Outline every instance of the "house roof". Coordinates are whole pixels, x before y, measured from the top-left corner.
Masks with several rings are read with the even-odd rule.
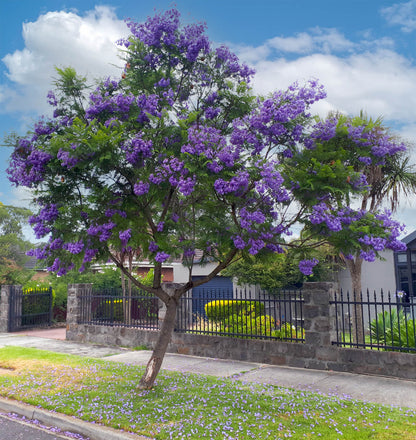
[[[410,246],[408,245],[412,244],[412,242],[416,240],[416,230],[410,234],[403,238],[401,241],[407,245],[409,248]]]

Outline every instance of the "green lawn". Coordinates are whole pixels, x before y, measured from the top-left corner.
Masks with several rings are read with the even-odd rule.
[[[416,439],[416,411],[360,402],[341,395],[327,396],[309,392],[302,392],[266,385],[247,384],[243,382],[185,373],[161,372],[154,389],[147,391],[135,391],[136,386],[143,369],[123,364],[52,353],[34,349],[14,347],[0,348],[0,395],[66,414],[159,439],[284,439],[288,438],[301,439]]]

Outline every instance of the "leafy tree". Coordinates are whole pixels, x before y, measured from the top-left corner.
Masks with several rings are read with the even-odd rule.
[[[105,268],[94,272],[90,270],[87,270],[81,273],[75,271],[71,271],[64,275],[58,277],[53,274],[49,274],[47,281],[53,288],[56,292],[56,305],[66,309],[68,284],[76,284],[80,283],[87,284],[92,284],[95,289],[122,289],[122,272],[113,266],[112,268]],[[144,277],[135,276],[141,283],[151,287],[153,279],[153,270],[149,270],[149,273]]]
[[[316,148],[319,130],[308,112],[310,105],[326,96],[323,87],[313,80],[302,86],[297,84],[266,97],[254,97],[248,84],[253,72],[225,47],[212,48],[201,23],[181,27],[179,13],[174,9],[155,16],[140,24],[129,22],[131,37],[118,43],[123,47],[126,64],[120,81],[109,79],[102,82],[88,98],[77,99],[83,106],[63,105],[49,93],[49,100],[58,106],[52,120],[40,120],[29,135],[20,139],[12,155],[8,172],[11,182],[33,188],[39,210],[30,220],[38,237],[50,236],[46,245],[32,253],[48,264],[50,270],[62,275],[73,269],[84,270],[91,261],[113,261],[133,284],[157,296],[166,306],[166,314],[153,352],[139,386],[146,389],[152,386],[162,363],[174,326],[178,301],[185,292],[212,279],[241,255],[257,255],[259,251],[282,252],[293,225],[299,222],[316,226],[318,215],[323,209],[328,220],[344,209],[340,224],[348,235],[357,223],[356,233],[347,241],[370,252],[374,243],[365,241],[364,236],[374,230],[386,246],[393,246],[397,237],[383,217],[355,213],[346,207],[351,195],[364,189],[360,172]],[[128,249],[140,249],[141,255],[154,263],[153,286],[146,286],[133,276],[123,256]],[[162,263],[182,254],[189,269],[189,281],[181,286],[162,285]],[[216,262],[216,266],[208,275],[197,281],[191,279],[197,249],[202,251],[201,262]],[[296,246],[317,247],[323,242],[305,233]],[[309,275],[318,259],[300,261],[300,270]],[[297,175],[297,169],[305,171],[309,162],[310,174]],[[58,95],[68,93],[58,81]],[[368,223],[367,230],[362,228],[363,221]]]
[[[271,253],[263,250],[256,255],[249,255],[236,261],[223,271],[222,274],[228,276],[236,278],[239,284],[248,284],[257,285],[261,288],[270,291],[277,291],[283,289],[300,288],[304,281],[327,281],[333,278],[333,273],[337,265],[335,256],[331,254],[331,247],[322,245],[320,248],[316,249],[311,253],[307,248],[306,252],[306,256],[318,259],[319,263],[314,267],[312,275],[304,275],[299,269],[299,262],[305,259],[305,252],[302,250],[289,248],[283,253]]]
[[[339,175],[335,169],[346,169],[345,183],[351,183],[354,173],[359,173],[360,179],[357,183],[366,190],[351,194],[349,202],[358,206],[356,210],[341,205],[339,197],[317,199],[312,215],[304,221],[305,229],[310,236],[323,237],[332,245],[336,253],[340,252],[351,274],[352,286],[357,302],[361,301],[361,270],[363,261],[374,261],[384,249],[402,250],[406,246],[397,239],[404,227],[390,218],[390,211],[379,211],[389,201],[392,209],[396,209],[399,201],[398,194],[402,191],[405,195],[416,190],[416,174],[413,167],[409,163],[409,154],[404,144],[394,138],[383,125],[380,118],[374,121],[362,114],[353,118],[338,114],[330,116],[327,120],[319,122],[313,130],[307,147],[309,154],[304,150],[297,152],[288,165],[287,170],[293,180],[299,181],[300,185],[296,192],[297,197],[301,198],[315,197],[315,188],[322,184],[332,185]],[[364,342],[363,320],[360,306],[358,304],[353,312],[353,324],[354,338],[356,342]]]
[[[22,228],[31,213],[28,209],[4,205],[0,201],[0,284],[21,284],[31,277],[32,273],[24,268],[24,265],[27,260],[25,253],[31,246],[24,238]]]

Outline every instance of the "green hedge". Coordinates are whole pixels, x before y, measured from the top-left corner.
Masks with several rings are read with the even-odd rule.
[[[269,336],[281,339],[302,339],[306,336],[303,327],[296,327],[290,323],[282,323],[281,327],[277,329],[277,324],[274,318],[270,315],[265,314],[265,308],[264,304],[258,301],[240,300],[215,300],[205,304],[205,312],[209,320],[220,324],[219,332],[224,333],[235,334],[239,337],[264,336]]]
[[[258,316],[264,313],[265,308],[264,304],[257,301],[231,300],[215,300],[206,304],[204,309],[207,317],[211,320],[216,321],[222,321],[228,318],[232,315],[239,315],[241,314],[247,316],[253,315],[254,316]]]
[[[288,339],[304,339],[305,337],[305,331],[301,326],[297,327],[289,322],[286,322],[281,325],[280,329],[271,331],[271,336],[276,337],[283,340]]]

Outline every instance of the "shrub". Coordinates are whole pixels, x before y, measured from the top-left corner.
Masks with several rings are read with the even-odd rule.
[[[206,304],[204,309],[207,317],[212,320],[217,321],[221,321],[228,318],[232,315],[237,314],[235,315],[243,314],[246,316],[252,315],[257,316],[263,313],[265,308],[263,304],[257,301],[231,300],[215,300]]]
[[[273,328],[275,327],[275,320],[269,315],[262,315],[258,316],[252,315],[246,315],[242,313],[230,315],[228,319],[223,320],[220,326],[220,331],[223,332],[241,335],[259,335],[270,336]]]
[[[286,322],[281,325],[280,329],[271,331],[271,335],[273,336],[283,340],[288,339],[304,339],[305,337],[305,332],[303,328],[303,327],[298,326],[298,327],[289,322]]]
[[[391,311],[385,311],[378,314],[376,318],[371,321],[370,326],[370,333],[372,338],[380,344],[392,347],[407,347],[416,348],[416,339],[415,334],[416,324],[414,320],[408,319],[401,309],[398,313],[396,309],[392,309]]]
[[[272,330],[275,328],[275,322],[274,318],[269,315],[261,315],[263,316],[258,316],[255,320],[255,327],[257,334],[266,335],[271,335]]]
[[[242,335],[250,335],[255,333],[255,324],[254,320],[245,316],[235,314],[228,317],[230,318],[221,323],[220,331],[226,333]]]
[[[205,312],[209,321],[218,323],[220,332],[234,334],[240,337],[248,336],[246,337],[257,336],[267,336],[276,337],[280,339],[304,339],[305,335],[305,330],[301,327],[297,327],[289,322],[283,323],[280,329],[276,329],[276,320],[270,315],[265,314],[265,308],[264,304],[258,301],[228,300],[216,300],[210,302],[205,305]]]

